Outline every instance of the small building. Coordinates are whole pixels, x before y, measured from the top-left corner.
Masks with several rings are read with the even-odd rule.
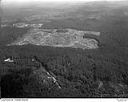
[[[10,62],[11,63],[15,61],[11,58],[8,58],[3,61],[5,62]]]

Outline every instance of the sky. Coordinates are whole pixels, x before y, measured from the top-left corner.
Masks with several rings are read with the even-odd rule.
[[[64,1],[69,2],[75,2],[73,1],[79,2],[80,1],[84,2],[88,1],[86,2],[91,1],[124,1],[122,0],[2,0],[2,1],[7,3],[16,2],[20,2],[18,3],[25,2],[30,2],[37,1],[50,2],[66,2]]]
[[[1,5],[2,3],[2,6],[6,7],[4,6],[8,7],[12,6],[10,7],[14,6],[18,6],[16,7],[21,6],[25,5],[23,6],[30,4],[37,2],[37,3],[41,2],[45,3],[44,2],[48,3],[46,2],[50,3],[48,2],[53,3],[58,3],[56,2],[60,3],[64,3],[62,2],[68,3],[72,3],[70,4],[75,3],[81,3],[85,2],[98,1],[126,1],[124,0],[0,0],[2,1]],[[51,6],[52,6],[52,5],[51,4]]]

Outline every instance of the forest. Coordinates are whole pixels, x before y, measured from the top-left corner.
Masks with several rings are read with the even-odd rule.
[[[105,53],[101,50],[103,49],[91,50],[87,50],[68,48],[63,48],[45,47],[30,45],[26,45],[22,46],[8,46],[10,47],[1,46],[1,68],[0,70],[1,74],[1,97],[128,97],[128,68],[128,63],[124,60],[119,55],[118,53],[114,53],[114,49],[111,53],[109,51]],[[61,87],[61,89],[57,88],[57,86],[51,81],[47,80],[45,73],[43,75],[43,69],[46,69],[50,74],[51,72],[53,76],[54,75]],[[15,63],[4,62],[4,59],[9,57],[12,56],[16,58]],[[35,58],[38,59],[37,62],[30,62],[31,58]],[[42,81],[46,78],[46,82]],[[44,67],[39,67],[42,65]],[[21,59],[24,58],[23,60]]]

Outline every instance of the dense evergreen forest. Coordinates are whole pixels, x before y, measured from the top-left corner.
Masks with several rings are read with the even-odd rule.
[[[120,52],[122,52],[116,49],[112,49],[111,51],[103,51],[103,49],[91,50],[87,50],[68,48],[63,48],[45,47],[30,45],[27,45],[23,46],[11,46],[9,47],[1,46],[1,51],[0,49],[1,55],[0,54],[1,62],[1,85],[2,97],[128,97],[127,95],[128,91],[128,64],[126,60],[124,60],[124,56],[122,57]],[[45,74],[43,74],[42,68],[39,63],[41,63],[43,67],[43,68],[47,69],[47,71],[53,74],[56,78],[61,87],[61,89],[57,88],[52,82],[47,81],[46,83],[42,81],[45,79]],[[4,62],[3,59],[12,56],[20,60],[16,59],[17,62],[15,63]],[[27,60],[31,60],[31,58],[35,58],[38,59],[38,62],[32,62]],[[21,59],[24,58],[24,60]]]

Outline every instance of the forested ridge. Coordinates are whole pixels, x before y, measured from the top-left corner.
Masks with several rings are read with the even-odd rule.
[[[18,46],[0,47],[2,48],[1,53],[1,85],[2,97],[128,97],[127,95],[128,83],[128,65],[127,61],[124,60],[125,56],[121,58],[118,53],[114,53],[114,49],[111,53],[109,51],[107,52],[102,51],[102,49],[92,50],[87,50],[68,48],[41,47],[39,46],[29,45],[25,45],[27,46]],[[54,76],[61,87],[61,89],[58,88],[53,82],[48,79],[47,80],[47,75],[42,71],[45,69]],[[16,58],[14,63],[5,62],[3,61],[5,57],[9,57],[12,56]],[[33,57],[36,61],[34,62],[30,61]],[[40,66],[42,65],[43,67]]]

